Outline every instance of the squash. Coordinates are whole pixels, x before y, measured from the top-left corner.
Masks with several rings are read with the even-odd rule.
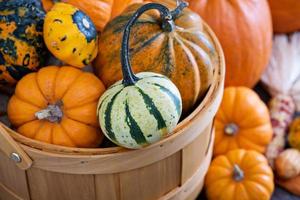
[[[267,0],[257,0],[253,1],[249,0],[189,0],[190,5],[189,7],[200,15],[212,28],[219,39],[224,51],[226,63],[226,73],[225,86],[242,86],[253,87],[259,80],[268,63],[271,54],[272,38],[272,23],[271,16]]]
[[[43,62],[44,57],[47,52],[43,42],[43,31],[44,11],[40,8],[33,1],[21,0],[16,1],[1,1],[0,4],[0,85],[14,84],[25,75],[28,73],[38,69],[38,68]]]
[[[273,133],[268,108],[254,91],[245,87],[227,87],[224,91],[223,99],[215,118],[215,132],[216,134],[214,146],[214,155],[221,155],[231,150],[240,148],[244,149],[255,150],[261,153],[265,152],[267,146],[271,140]]]
[[[41,69],[36,73],[31,73],[22,78],[18,83],[14,94],[9,101],[8,106],[8,116],[10,121],[20,134],[33,139],[48,143],[72,147],[97,147],[102,140],[103,136],[99,128],[96,112],[98,99],[105,89],[101,81],[94,75],[90,73],[81,71],[75,68],[65,66],[60,68],[55,66],[50,66]]]
[[[300,175],[294,178],[288,179],[280,179],[276,180],[276,183],[283,188],[289,192],[297,196],[300,196]]]
[[[297,0],[268,0],[269,2],[270,7],[272,15],[273,25],[274,31],[277,33],[287,33],[294,32],[298,30],[300,30],[300,20],[299,22],[300,16],[300,11],[299,13],[300,7],[300,2]]]
[[[51,9],[55,2],[64,2],[72,5],[76,7],[84,12],[91,18],[95,25],[97,30],[100,31],[102,30],[109,20],[117,16],[129,5],[142,2],[144,0],[42,0],[42,3],[45,10],[48,11]]]
[[[96,29],[93,23],[88,16],[73,6],[65,3],[57,3],[47,14],[45,18],[44,29],[44,39],[47,46],[51,53],[57,58],[70,65],[81,68],[87,65],[96,57],[98,49],[98,38]]]
[[[276,172],[280,178],[286,179],[293,178],[299,175],[300,175],[300,153],[298,150],[294,149],[287,149],[285,150],[279,154],[275,161],[275,166]]]
[[[288,141],[291,147],[295,148],[296,149],[300,150],[300,117],[298,117],[294,119],[290,126],[290,127],[288,135]]]
[[[122,40],[121,57],[123,80],[119,81],[110,87],[100,98],[98,106],[97,113],[103,133],[114,143],[121,146],[132,149],[138,149],[153,143],[159,140],[173,131],[179,121],[182,110],[182,103],[179,91],[173,83],[166,77],[159,74],[148,72],[143,72],[135,75],[132,71],[129,59],[129,38],[131,29],[138,18],[146,11],[150,9],[157,9],[165,16],[169,15],[170,11],[165,7],[159,4],[150,3],[141,7],[133,14],[125,28],[124,35]]]
[[[273,174],[272,169],[268,165],[266,158],[261,154],[255,151],[238,149],[229,152],[225,155],[221,155],[215,158],[212,162],[207,173],[205,180],[206,193],[209,200],[252,200],[256,199],[263,200],[269,200],[271,196],[274,189]]]
[[[183,102],[183,112],[185,115],[193,109],[195,105],[204,95],[212,81],[213,71],[214,65],[218,58],[214,45],[207,33],[207,28],[203,27],[203,23],[200,17],[188,9],[185,9],[172,17],[172,20],[161,19],[159,12],[150,11],[145,13],[132,28],[133,37],[130,38],[130,52],[132,60],[132,68],[135,73],[147,71],[163,74],[170,78],[180,91]],[[117,17],[108,24],[101,35],[99,45],[99,53],[93,64],[99,76],[108,87],[122,78],[119,54],[122,35],[125,25],[135,11],[142,4],[136,4],[129,7],[124,13]],[[165,25],[168,23],[172,25]]]

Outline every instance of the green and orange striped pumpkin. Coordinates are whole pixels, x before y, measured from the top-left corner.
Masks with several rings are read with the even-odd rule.
[[[148,11],[141,16],[132,28],[132,36],[130,40],[132,64],[133,71],[137,73],[147,71],[163,74],[171,79],[174,84],[179,88],[183,102],[183,113],[187,114],[192,111],[194,107],[204,95],[212,81],[213,71],[213,67],[218,58],[214,45],[211,39],[208,35],[208,30],[199,16],[186,8],[171,20],[173,25],[170,29],[163,25],[160,13],[155,11]],[[109,86],[122,78],[119,54],[122,36],[125,25],[136,10],[144,4],[134,4],[113,20],[107,25],[100,37],[99,44],[99,53],[93,64],[99,76],[106,86]]]

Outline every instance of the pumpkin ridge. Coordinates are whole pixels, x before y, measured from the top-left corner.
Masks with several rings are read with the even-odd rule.
[[[49,105],[49,102],[45,95],[44,94],[42,90],[38,81],[38,73],[36,73],[35,78],[36,83],[38,87],[39,91],[42,95],[44,98],[46,102],[48,102]]]
[[[129,128],[129,131],[131,136],[139,146],[140,145],[148,144],[148,143],[142,131],[139,126],[135,120],[132,116],[130,112],[129,107],[127,100],[126,99],[125,106],[125,110],[126,116],[125,121],[127,124]]]
[[[95,125],[95,126],[92,124],[85,123],[81,121],[75,119],[68,115],[67,112],[63,112],[63,116],[65,116],[70,119],[76,122],[86,125],[96,128],[100,127],[98,126]],[[79,107],[87,105],[87,104],[91,104],[93,102],[89,102],[91,103],[88,103],[78,106]],[[66,110],[77,108],[77,105],[76,107],[69,108]]]
[[[73,83],[74,83],[78,80],[76,79],[80,79],[78,78],[84,74],[85,73],[79,73],[75,79],[70,83],[70,88],[69,86],[61,96],[61,100],[60,98],[61,102],[63,98],[67,93],[73,85]],[[56,83],[57,79],[55,79],[55,87],[57,84]]]
[[[41,107],[36,105],[31,103],[32,102],[29,102],[26,100],[22,98],[17,95],[15,95],[15,97],[24,102],[31,105],[40,109],[44,109]],[[46,102],[47,102],[47,101],[46,100]]]
[[[182,37],[178,34],[176,34],[176,37],[180,37],[179,38],[186,46],[190,51],[192,55],[196,58],[197,57],[193,55],[197,54],[194,52],[198,52],[198,54],[197,55],[201,58],[194,61],[196,62],[196,63],[199,71],[199,73],[203,75],[201,80],[200,78],[200,82],[201,82],[200,88],[204,86],[202,85],[206,85],[205,87],[206,89],[207,87],[208,89],[209,83],[208,79],[213,75],[208,74],[211,70],[208,69],[213,68],[213,64],[210,62],[210,58],[208,54],[203,50],[203,48],[198,45],[187,40],[183,37]],[[203,96],[201,95],[206,91],[200,91],[199,95]],[[196,61],[201,61],[199,62]],[[205,70],[202,69],[204,68]],[[188,48],[189,47],[191,48]]]
[[[174,37],[177,42],[181,47],[182,45],[182,49],[185,54],[188,61],[191,65],[194,68],[190,69],[194,72],[194,82],[198,82],[201,83],[201,80],[196,60],[195,59],[192,55],[193,55],[189,48],[178,38],[176,37]],[[201,84],[195,84],[195,87],[193,92],[196,94],[194,98],[192,103],[194,103],[198,100],[200,92]],[[195,80],[198,76],[199,80]],[[183,96],[182,98],[184,98]],[[175,53],[176,55],[176,52]]]
[[[268,194],[269,192],[267,188],[263,185],[260,183],[258,183],[254,181],[247,179],[244,184],[248,183],[253,184],[255,184],[257,188],[258,185],[260,189],[260,192],[264,194]],[[250,191],[250,193],[248,192],[250,195],[251,193]]]
[[[60,126],[65,134],[70,140],[73,144],[74,145],[78,146],[77,145],[76,142],[72,139],[74,138],[71,138],[69,134],[62,124],[58,125]],[[65,116],[65,118],[69,118],[67,117]]]
[[[40,125],[37,129],[35,133],[32,138],[33,139],[35,139],[40,129],[41,129],[45,122],[43,120],[40,124]],[[28,123],[27,121],[26,123]],[[37,119],[36,118],[36,120],[37,120]]]
[[[247,146],[251,145],[251,149],[255,149],[257,151],[261,153],[263,153],[266,147],[263,147],[257,144],[253,143],[250,139],[243,137],[238,137],[238,143],[240,148],[241,145],[239,144],[243,143],[244,145],[242,146],[246,146],[245,145],[245,142]],[[242,143],[241,141],[242,139]]]
[[[259,182],[260,186],[261,185],[268,190],[269,193],[272,193],[273,190],[265,183],[265,180],[261,181],[261,179],[251,180],[251,179],[250,177],[258,176],[262,177],[260,176],[264,175],[263,176],[268,178],[269,179],[271,180],[268,181],[272,181],[274,180],[269,178],[269,176],[264,173],[265,174],[259,173],[255,174],[257,175],[253,175],[251,176],[248,178],[247,179],[252,181],[255,182]]]

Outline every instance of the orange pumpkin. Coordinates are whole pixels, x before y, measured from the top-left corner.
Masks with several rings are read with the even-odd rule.
[[[215,125],[216,135],[214,147],[214,155],[224,154],[230,150],[239,148],[253,150],[264,153],[267,145],[271,141],[273,133],[267,106],[266,106],[255,92],[245,87],[229,87],[225,89],[223,99],[215,118]]]
[[[206,192],[209,200],[269,200],[274,189],[273,174],[272,170],[269,166],[265,157],[261,154],[255,151],[248,151],[239,149],[228,152],[226,155],[217,156],[212,162],[209,169],[205,179]]]
[[[268,0],[271,9],[273,24],[274,31],[278,33],[286,33],[293,32],[299,30],[300,30],[300,1],[298,0]]]
[[[170,20],[162,19],[160,12],[148,11],[143,14],[132,27],[131,31],[132,35],[130,39],[131,58],[132,68],[135,73],[147,71],[162,74],[170,78],[180,91],[183,102],[183,113],[186,114],[192,110],[197,102],[203,97],[211,83],[213,74],[214,66],[218,59],[218,55],[215,48],[215,45],[208,33],[210,31],[198,15],[188,9],[183,9],[181,14],[175,16]],[[120,53],[121,41],[125,25],[133,14],[143,4],[136,4],[131,6],[124,12],[109,23],[101,34],[99,42],[99,52],[93,64],[97,70],[99,76],[106,86],[109,86],[122,78],[122,74],[120,58]],[[169,9],[175,8],[170,6]]]
[[[53,7],[54,2],[59,2],[59,1],[68,3],[78,8],[84,12],[91,18],[95,25],[98,31],[102,30],[108,21],[113,18],[117,16],[129,5],[135,3],[141,2],[144,0],[58,0],[60,1],[54,0],[42,0],[42,3],[45,10],[48,11]]]
[[[225,86],[243,86],[252,87],[257,83],[268,63],[270,57],[272,42],[272,25],[271,16],[267,0],[188,0],[190,4],[190,8],[199,14],[212,28],[219,39],[224,51],[226,63],[226,75]]]
[[[96,114],[98,99],[105,89],[103,84],[97,77],[90,73],[81,71],[71,67],[61,67],[51,66],[43,68],[36,73],[31,73],[22,78],[18,83],[14,94],[9,101],[8,108],[8,116],[11,122],[17,129],[19,133],[27,137],[48,143],[59,145],[74,147],[96,147],[101,141],[103,136],[100,131]]]

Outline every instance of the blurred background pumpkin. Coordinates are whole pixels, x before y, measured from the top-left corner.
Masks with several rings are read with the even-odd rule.
[[[211,27],[220,41],[224,51],[226,63],[226,75],[225,86],[242,86],[253,87],[259,80],[262,73],[267,66],[270,57],[272,42],[272,23],[270,11],[267,0],[188,0],[190,8],[199,14]]]
[[[95,25],[98,31],[101,31],[108,22],[110,20],[117,16],[129,5],[135,3],[141,2],[144,0],[42,0],[42,4],[45,10],[49,11],[56,1],[57,2],[63,2],[68,3],[78,8],[84,12],[91,18]]]

